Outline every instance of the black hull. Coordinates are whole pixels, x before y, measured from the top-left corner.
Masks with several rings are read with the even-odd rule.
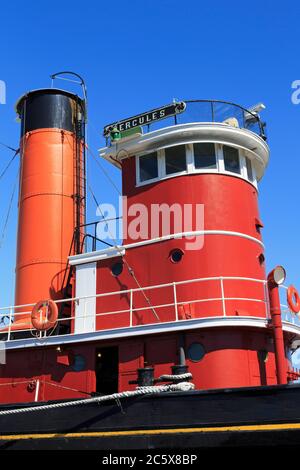
[[[37,450],[56,449],[111,450],[148,449],[174,449],[228,447],[274,446],[278,445],[300,446],[300,384],[294,385],[220,390],[164,393],[158,395],[124,399],[103,404],[90,404],[8,415],[2,415],[0,422],[0,450],[33,449]],[[1,410],[19,407],[35,406],[29,403],[20,405],[2,405]]]

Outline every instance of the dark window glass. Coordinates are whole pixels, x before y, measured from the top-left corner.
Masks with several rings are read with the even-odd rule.
[[[252,183],[254,180],[254,179],[252,167],[251,161],[250,159],[246,157],[246,165],[248,178]]]
[[[205,355],[205,350],[202,344],[200,343],[195,343],[197,342],[193,343],[188,347],[187,356],[191,361],[196,362],[200,361]]]
[[[261,253],[258,257],[259,263],[262,265],[264,263],[265,259],[265,257],[263,253]]]
[[[185,147],[186,146],[182,145],[181,146],[177,146],[165,149],[165,153],[166,175],[179,172],[184,171],[186,171],[187,167],[186,166],[186,154]]]
[[[74,360],[73,361],[72,366],[71,366],[74,371],[79,372],[85,369],[86,365],[86,360],[84,356],[78,354],[74,356]]]
[[[139,157],[140,179],[141,182],[156,178],[158,177],[158,163],[157,154],[158,153],[155,152]]]
[[[195,168],[198,169],[213,169],[217,167],[216,163],[215,146],[213,143],[197,143],[193,145],[194,149],[194,156]]]
[[[237,149],[232,147],[226,146],[224,144],[223,149],[223,153],[225,170],[231,172],[232,172],[240,174],[240,170],[239,153]]]
[[[123,269],[123,264],[122,262],[118,262],[116,263],[111,267],[111,271],[114,276],[118,276],[122,273]]]
[[[268,351],[266,350],[259,350],[258,353],[259,360],[263,362],[267,362],[268,360]]]

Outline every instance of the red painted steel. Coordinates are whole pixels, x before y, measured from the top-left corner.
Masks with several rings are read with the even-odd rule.
[[[26,133],[23,139],[22,148],[19,206],[18,241],[16,272],[16,284],[15,305],[34,303],[44,298],[57,299],[62,297],[63,282],[67,265],[68,255],[75,252],[71,247],[75,225],[74,189],[75,185],[75,160],[76,140],[73,133],[59,129],[41,129]],[[13,328],[31,328],[30,314],[19,316]]]

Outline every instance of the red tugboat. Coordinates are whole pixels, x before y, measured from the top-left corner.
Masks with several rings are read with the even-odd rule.
[[[297,372],[292,368],[290,354],[300,345],[299,296],[295,288],[284,286],[285,270],[278,265],[267,277],[258,204],[258,186],[269,160],[269,150],[259,113],[263,105],[248,109],[231,103],[209,100],[178,101],[105,127],[106,145],[99,154],[121,170],[123,185],[123,244],[118,244],[113,230],[115,221],[108,221],[100,206],[101,220],[87,223],[85,216],[86,194],[86,100],[68,91],[52,88],[28,92],[17,102],[17,113],[21,120],[19,216],[15,306],[0,309],[3,325],[1,337],[7,357],[0,366],[0,449],[114,449],[207,447],[297,444],[300,436],[300,387]],[[110,236],[110,242],[100,237],[103,222]],[[280,290],[287,298],[286,305],[281,305]]]

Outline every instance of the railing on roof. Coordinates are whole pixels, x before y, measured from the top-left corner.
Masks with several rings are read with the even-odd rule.
[[[234,103],[220,100],[183,100],[186,104],[186,108],[184,112],[169,117],[165,119],[140,126],[145,133],[171,126],[179,124],[186,124],[195,122],[210,123],[223,123],[229,120],[226,124],[252,131],[258,135],[264,140],[266,140],[265,127],[265,123],[261,121],[258,114],[239,105]],[[110,145],[110,139],[106,138],[106,146]]]
[[[243,277],[211,277],[193,279],[137,288],[66,299],[56,300],[56,304],[71,303],[73,312],[71,317],[58,319],[58,324],[68,322],[72,325],[70,335],[74,334],[74,322],[78,320],[96,316],[98,323],[97,331],[113,329],[133,328],[137,326],[155,324],[168,326],[168,323],[181,322],[189,322],[189,318],[185,318],[185,306],[189,307],[193,306],[196,313],[191,319],[195,320],[235,318],[237,314],[233,307],[239,303],[248,306],[248,310],[242,310],[238,312],[239,318],[270,320],[267,281],[263,280]],[[28,337],[32,336],[43,339],[47,336],[59,336],[55,328],[46,332],[38,332],[31,327],[30,315],[34,304],[25,305],[0,308],[0,322],[7,331],[0,333],[2,340],[11,341],[20,338],[20,333],[26,333]],[[100,301],[112,297],[117,298],[119,297],[128,300],[128,308],[121,308],[117,310],[103,311],[103,305]],[[300,321],[282,302],[282,320],[300,328]],[[17,334],[13,329],[14,319],[23,314],[28,315],[28,320],[24,320],[24,329],[18,329]],[[201,293],[201,285],[206,291],[205,284],[210,286],[208,292],[216,294],[210,297],[200,295],[196,296],[194,287],[198,285]],[[96,314],[88,311],[90,299],[98,299]],[[252,297],[240,295],[244,286],[247,287],[247,293],[254,286],[253,292],[257,293],[257,297]],[[151,302],[151,306],[141,303],[141,290],[145,291]],[[111,319],[114,315],[120,319],[119,326],[112,327]],[[76,309],[80,304],[82,315],[76,314]],[[241,281],[234,294],[232,286]],[[156,302],[155,293],[159,293],[160,302]],[[285,293],[286,286],[282,286],[281,292]],[[193,296],[188,299],[187,294],[188,293]],[[153,313],[154,309],[160,320]],[[189,293],[194,290],[194,295]],[[189,290],[183,288],[188,286]],[[253,310],[252,305],[256,306]]]

